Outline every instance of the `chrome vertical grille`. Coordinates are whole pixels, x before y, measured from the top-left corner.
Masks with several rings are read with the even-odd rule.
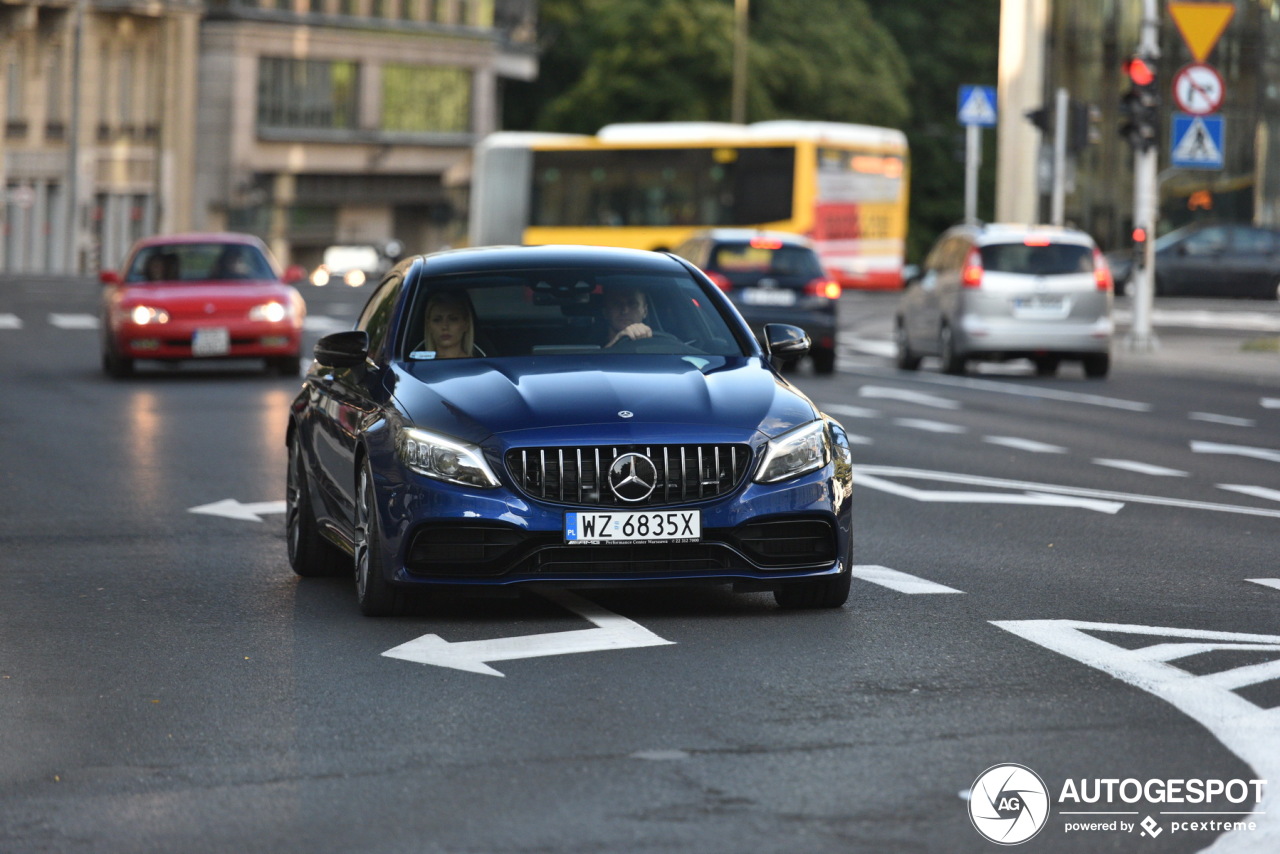
[[[558,504],[636,508],[678,504],[715,498],[733,491],[743,480],[750,468],[752,457],[750,446],[738,444],[630,445],[515,449],[507,453],[506,466],[518,488],[531,498]],[[642,501],[623,501],[614,494],[608,483],[608,473],[615,460],[628,453],[644,454],[654,464],[657,474],[653,492]]]

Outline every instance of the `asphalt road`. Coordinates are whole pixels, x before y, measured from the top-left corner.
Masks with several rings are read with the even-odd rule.
[[[978,832],[1017,834],[1040,825],[1026,852],[1273,852],[1280,849],[1280,688],[1280,377],[1273,304],[1161,304],[1159,353],[1119,353],[1111,379],[1087,382],[1071,367],[1045,380],[1016,365],[959,378],[896,372],[886,354],[890,295],[846,294],[841,371],[827,379],[799,373],[794,380],[855,435],[859,580],[845,609],[823,613],[780,612],[767,595],[655,590],[496,600],[440,599],[394,620],[361,618],[345,579],[298,580],[287,567],[282,518],[285,410],[300,384],[241,366],[145,370],[129,381],[110,381],[98,371],[94,286],[83,282],[1,281],[0,306],[0,852],[74,852],[983,852],[998,848]],[[309,290],[312,338],[353,318],[362,293]],[[1001,791],[983,771],[1014,762],[1037,773],[1047,793]],[[1212,803],[1191,802],[1189,781],[1224,781]],[[1102,780],[1135,781],[1093,801]],[[1255,827],[1222,833],[1224,820]]]

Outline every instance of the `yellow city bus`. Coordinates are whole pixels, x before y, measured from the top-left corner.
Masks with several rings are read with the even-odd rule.
[[[829,273],[848,288],[900,288],[907,223],[909,156],[905,134],[890,128],[823,122],[771,121],[745,125],[718,123],[609,124],[594,135],[498,132],[478,144],[472,180],[470,242],[474,245],[505,243],[613,245],[647,249],[672,249],[699,228],[752,227],[798,233],[812,239]]]

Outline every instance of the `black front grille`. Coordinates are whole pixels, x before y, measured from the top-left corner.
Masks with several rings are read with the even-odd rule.
[[[684,503],[714,498],[730,493],[740,484],[750,468],[752,454],[749,446],[737,444],[708,444],[704,445],[651,445],[530,448],[509,451],[506,457],[507,468],[519,489],[530,497],[548,502],[578,506],[645,507]],[[624,501],[610,487],[608,474],[615,461],[627,454],[641,454],[651,460],[656,470],[656,483],[648,496],[638,500]]]

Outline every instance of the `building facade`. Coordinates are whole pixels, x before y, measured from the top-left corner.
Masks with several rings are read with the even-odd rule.
[[[283,262],[314,265],[327,245],[400,243],[412,251],[429,251],[456,242],[464,231],[472,144],[498,125],[502,81],[536,76],[535,0],[35,0],[21,4],[0,0],[0,91],[7,121],[0,154],[5,199],[0,272],[87,272],[117,264],[133,240],[146,233],[199,229],[249,231],[266,239]]]
[[[1070,158],[1064,217],[1110,248],[1127,246],[1133,225],[1133,149],[1118,131],[1124,121],[1119,104],[1131,84],[1122,68],[1138,47],[1144,3],[1121,0],[1004,0],[1001,18],[1022,20],[1024,27],[1018,32],[1006,25],[1001,42],[1001,117],[997,209],[1000,218],[1048,219],[1047,154],[1051,134],[1041,134],[1025,117],[1025,112],[1051,104],[1058,88],[1066,89],[1072,99],[1095,107],[1094,141]],[[1198,59],[1166,2],[1156,3],[1160,56],[1157,60],[1159,103],[1155,148],[1159,160],[1157,235],[1202,218],[1280,226],[1280,3],[1275,0],[1226,0],[1234,10],[1216,42],[1201,32],[1189,35],[1213,46]],[[1222,78],[1226,95],[1210,121],[1220,121],[1221,137],[1203,140],[1209,148],[1204,159],[1188,158],[1186,134],[1195,127],[1176,101],[1172,86],[1180,70],[1199,61],[1214,68]]]

